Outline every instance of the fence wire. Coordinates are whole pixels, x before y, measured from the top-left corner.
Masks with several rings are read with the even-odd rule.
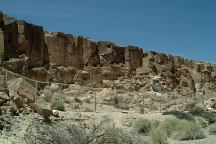
[[[65,89],[66,88],[70,87],[71,84],[52,82],[47,82],[35,80],[29,78],[19,74],[13,72],[1,67],[1,74],[4,75],[4,79],[6,82],[16,78],[22,78],[25,80],[34,87],[35,91],[31,91],[27,86],[22,86],[24,89],[21,90],[25,92],[35,96],[34,101],[35,99],[35,103],[40,103],[41,101],[41,89],[43,90],[47,88],[48,92],[52,85],[53,85],[57,86],[56,91],[56,92],[51,94],[53,98],[51,98],[51,104],[53,100],[59,100],[63,103],[68,106],[72,105],[70,102],[73,102],[73,106],[72,109],[76,111],[85,112],[100,112],[102,111],[102,107],[106,105],[106,102],[104,101],[99,100],[98,96],[100,96],[96,93],[103,89],[97,88],[89,88],[92,92],[91,97],[88,98],[90,99],[85,99],[86,104],[90,107],[94,107],[94,109],[92,110],[88,109],[82,105],[83,101],[80,99],[80,95],[82,95],[83,89],[81,89],[75,94],[68,93]],[[205,100],[205,98],[201,95],[202,96],[197,96],[171,97],[173,98],[167,97],[157,97],[157,100],[154,99],[150,97],[147,97],[137,92],[138,97],[139,95],[140,103],[138,112],[142,114],[149,112],[161,112],[159,113],[165,112],[170,110],[183,111],[185,110],[185,105],[195,103],[195,104],[202,103],[204,106]],[[118,92],[122,91],[117,89],[116,88],[115,86],[114,95],[115,99],[118,99]],[[75,102],[79,103],[79,106],[75,104]],[[115,111],[113,108],[110,112]],[[43,94],[46,95],[45,91]]]

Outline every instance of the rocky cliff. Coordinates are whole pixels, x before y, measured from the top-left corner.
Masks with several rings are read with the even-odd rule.
[[[136,46],[119,46],[111,42],[105,41],[99,41],[97,42],[81,36],[75,36],[58,32],[55,33],[45,32],[42,27],[24,21],[9,17],[2,13],[0,13],[0,47],[1,65],[10,70],[37,80],[46,81],[51,81],[67,83],[76,83],[82,85],[87,85],[101,87],[113,87],[113,81],[117,80],[124,81],[135,79],[134,90],[139,90],[145,87],[147,83],[152,83],[161,89],[155,88],[156,91],[171,91],[183,87],[192,92],[196,92],[198,87],[201,87],[207,83],[215,84],[216,80],[216,65],[198,62],[189,60],[179,57],[161,53],[153,52],[152,51],[148,52]]]

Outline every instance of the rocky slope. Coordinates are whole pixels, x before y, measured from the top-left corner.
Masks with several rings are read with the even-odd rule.
[[[112,92],[113,88],[120,90],[131,92],[140,92],[147,95],[154,95],[163,94],[168,97],[177,96],[207,96],[211,97],[215,91],[216,77],[216,65],[184,59],[180,57],[151,51],[149,52],[135,46],[119,46],[111,42],[105,41],[94,41],[82,36],[75,36],[58,32],[48,32],[44,31],[43,27],[10,17],[0,12],[0,50],[1,66],[12,71],[37,80],[51,82],[58,82],[70,84],[75,84],[87,87],[109,88]],[[122,93],[118,102],[123,104],[136,105],[137,97],[133,94],[125,96],[125,93]]]

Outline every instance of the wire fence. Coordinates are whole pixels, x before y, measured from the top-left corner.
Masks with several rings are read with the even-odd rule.
[[[42,86],[44,90],[47,86],[48,87],[50,88],[53,83],[56,87],[56,91],[57,92],[53,93],[50,92],[52,97],[58,99],[66,105],[70,107],[73,105],[71,109],[82,112],[102,112],[104,106],[108,106],[111,104],[108,104],[104,101],[100,99],[100,95],[97,94],[104,89],[100,88],[88,88],[88,91],[91,91],[91,97],[90,97],[86,99],[85,100],[80,99],[80,95],[82,95],[83,91],[86,91],[81,86],[79,90],[71,88],[75,91],[77,92],[71,93],[65,91],[65,87],[66,88],[70,87],[71,84],[60,83],[54,82],[47,82],[35,80],[29,78],[19,74],[13,72],[3,68],[1,68],[1,72],[5,75],[5,80],[6,82],[11,80],[15,78],[22,78],[26,80],[27,82],[33,86],[35,91],[30,91],[33,89],[28,89],[28,87],[23,86],[21,86],[25,88],[22,90],[31,95],[34,95],[34,102],[37,103],[43,102],[41,100],[41,95],[40,91],[39,91]],[[164,96],[160,96],[149,94],[149,96],[143,95],[143,93],[139,92],[135,92],[135,95],[137,95],[139,99],[139,105],[136,105],[135,108],[136,111],[142,114],[149,112],[161,112],[159,113],[165,112],[171,110],[181,111],[185,111],[185,106],[191,104],[196,104],[200,103],[205,104],[205,99],[202,95],[200,96],[186,96],[176,97],[174,96],[170,97]],[[115,106],[118,100],[119,94],[121,90],[116,89],[116,86],[113,94],[114,100],[111,106]],[[85,105],[86,105],[92,108],[91,110],[86,108],[83,103],[83,101],[85,101]],[[117,110],[113,108],[109,112],[115,111]],[[75,102],[80,104],[78,107],[75,103]],[[53,98],[47,98],[52,100],[51,101],[52,103],[53,99]],[[128,110],[130,108],[126,108],[124,111]]]

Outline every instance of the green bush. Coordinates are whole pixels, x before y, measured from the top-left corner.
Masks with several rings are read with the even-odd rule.
[[[163,130],[166,134],[172,138],[179,140],[192,140],[205,138],[205,134],[204,131],[199,124],[185,120],[175,119],[169,119],[161,123],[158,127],[159,129]]]
[[[167,144],[168,142],[168,136],[167,135],[162,129],[158,128],[154,128],[150,133],[151,139],[153,144]]]
[[[94,112],[94,110],[90,109],[92,108],[86,107],[84,108],[84,112]]]
[[[156,128],[160,125],[160,121],[158,120],[153,120],[151,121],[152,125],[152,129],[155,128]]]
[[[204,112],[202,115],[202,117],[206,119],[209,123],[210,124],[212,124],[216,122],[216,113],[214,112]]]
[[[211,124],[213,125],[209,125],[209,129],[208,130],[210,135],[216,135],[216,124]]]
[[[23,140],[24,140],[26,144],[97,144],[97,141],[101,140],[100,144],[108,143],[104,140],[108,140],[114,144],[114,143],[119,144],[123,143],[127,144],[131,144],[131,138],[129,134],[120,129],[109,129],[107,128],[111,127],[111,122],[109,118],[110,117],[104,116],[101,120],[96,122],[92,120],[92,121],[89,122],[93,124],[88,128],[84,127],[84,121],[80,121],[72,123],[60,123],[62,124],[48,123],[40,122],[36,120],[33,120],[29,125],[26,130],[26,132],[23,136]],[[78,114],[78,116],[82,116],[80,115]]]
[[[105,133],[105,135],[97,139],[97,143],[101,144],[103,143],[120,144],[132,144],[133,142],[133,140],[130,134],[126,132],[122,129],[116,128],[107,128],[104,133]]]
[[[168,136],[170,136],[174,133],[173,132],[178,130],[179,124],[181,120],[177,119],[168,119],[160,123],[160,125],[158,127],[164,131]]]
[[[131,135],[133,140],[133,144],[145,144],[149,143],[149,140],[142,136],[142,135],[135,133],[131,133]]]
[[[194,115],[203,115],[201,114],[205,111],[200,107],[194,106],[196,107],[194,107],[190,109],[190,113]]]
[[[91,97],[84,99],[84,102],[87,103],[91,103]]]
[[[163,115],[173,115],[177,118],[180,119],[184,119],[190,121],[195,121],[194,116],[190,113],[183,112],[177,111],[171,111],[169,112],[164,112]]]
[[[64,111],[65,107],[64,109],[64,103],[60,100],[54,100],[52,103],[51,107],[53,108],[51,109],[62,111]]]
[[[208,121],[201,117],[196,117],[196,123],[202,127],[203,128],[207,127],[208,125]]]
[[[140,134],[148,135],[152,127],[152,124],[150,120],[146,119],[139,119],[135,121],[134,124],[134,130]]]
[[[201,127],[201,126],[195,123],[186,121],[184,121],[186,120],[182,121],[178,127],[178,130],[174,132],[173,131],[173,136],[175,139],[182,140],[191,140],[202,139],[206,137],[205,134],[204,130]]]

